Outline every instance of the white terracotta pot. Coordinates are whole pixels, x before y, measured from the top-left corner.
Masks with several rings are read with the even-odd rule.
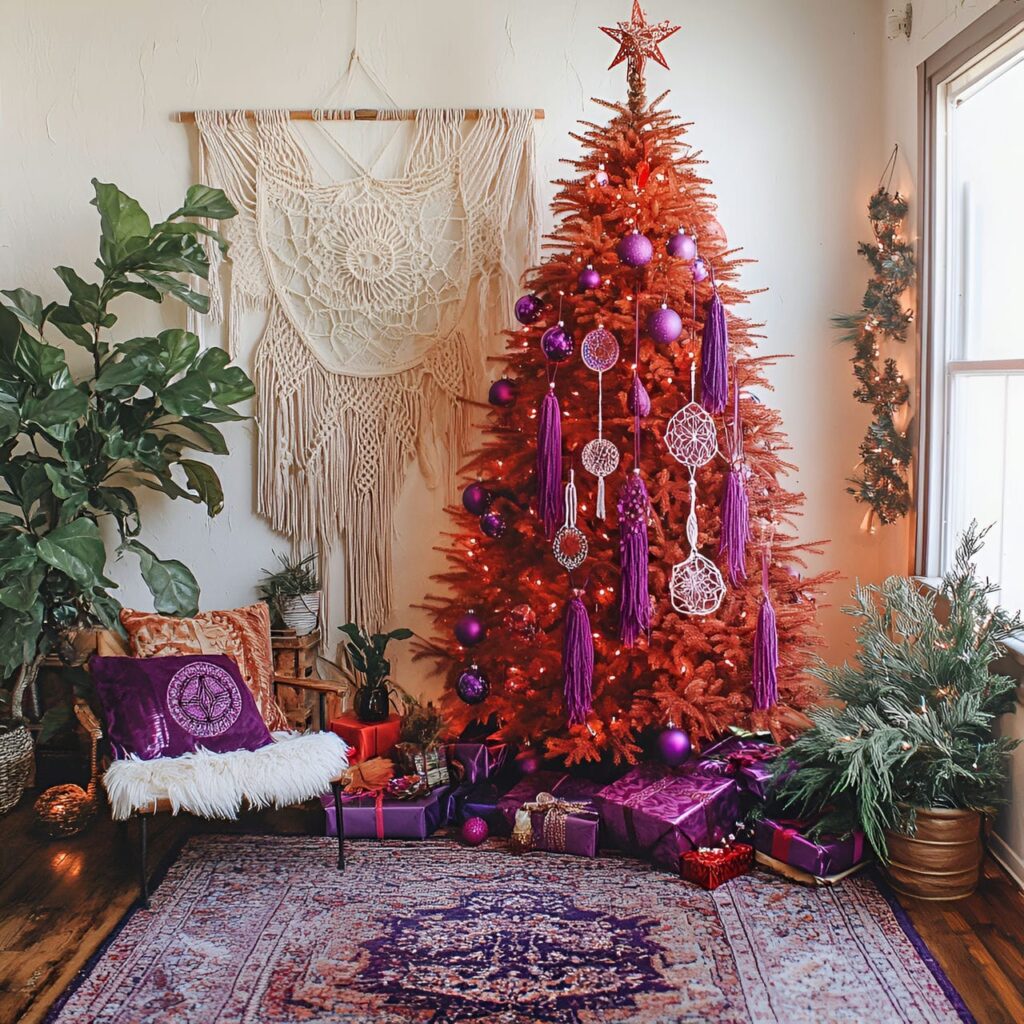
[[[287,627],[293,629],[299,637],[307,635],[317,627],[319,615],[320,597],[320,592],[278,599],[277,608],[282,620]]]

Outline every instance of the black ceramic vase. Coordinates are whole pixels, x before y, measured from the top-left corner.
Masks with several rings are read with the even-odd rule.
[[[381,722],[388,718],[390,709],[389,693],[386,683],[381,682],[370,684],[364,684],[357,691],[354,700],[354,710],[360,721],[369,724]]]

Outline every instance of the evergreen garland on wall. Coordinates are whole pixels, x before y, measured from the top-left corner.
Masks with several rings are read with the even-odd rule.
[[[904,308],[900,298],[913,281],[915,270],[913,247],[899,234],[908,210],[908,199],[880,184],[867,205],[875,240],[858,244],[858,251],[870,263],[873,273],[863,297],[861,309],[853,314],[833,317],[834,325],[845,332],[842,340],[854,343],[853,366],[858,385],[853,394],[858,401],[871,406],[873,419],[859,448],[861,460],[848,490],[857,501],[871,506],[864,523],[873,533],[875,516],[884,525],[891,524],[909,512],[911,502],[908,478],[912,449],[908,426],[902,430],[898,428],[899,413],[909,402],[909,387],[893,358],[881,356],[880,345],[883,338],[905,343],[914,312]],[[898,149],[894,148],[886,171],[894,167]]]

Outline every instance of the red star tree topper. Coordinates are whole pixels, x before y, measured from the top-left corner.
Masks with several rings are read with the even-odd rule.
[[[587,122],[573,137],[582,148],[552,205],[558,224],[546,241],[547,259],[524,276],[527,288],[546,302],[538,322],[508,334],[506,375],[518,382],[515,404],[489,412],[482,445],[465,467],[466,483],[481,481],[508,527],[500,537],[484,536],[477,517],[458,507],[450,510],[459,530],[445,541],[450,569],[436,578],[446,592],[426,598],[437,633],[418,647],[418,657],[433,658],[448,675],[444,704],[455,728],[496,715],[510,739],[531,743],[570,763],[607,757],[632,763],[643,751],[644,739],[671,722],[688,730],[697,744],[734,726],[769,730],[782,739],[807,723],[800,710],[817,692],[803,671],[819,641],[815,601],[829,575],[801,576],[805,556],[820,547],[798,541],[793,525],[804,499],[781,482],[790,469],[780,415],[753,394],[771,389],[766,375],[775,358],[756,354],[754,325],[738,312],[749,295],[736,282],[744,260],[728,242],[715,217],[715,201],[694,150],[681,143],[687,127],[670,112],[643,99],[645,58],[665,63],[658,44],[676,30],[666,23],[650,26],[636,3],[631,21],[605,31],[617,41],[631,71],[629,104],[598,103],[612,113],[606,126]],[[779,702],[766,710],[753,710],[751,679],[755,626],[762,600],[760,531],[746,548],[746,581],[729,587],[718,611],[700,618],[679,613],[671,606],[668,590],[671,569],[688,555],[685,526],[690,503],[688,474],[664,447],[668,420],[690,399],[690,370],[712,290],[712,279],[728,312],[730,381],[738,381],[751,519],[772,536],[767,588],[777,616]],[[623,458],[608,482],[611,496],[637,468],[649,491],[651,630],[629,648],[619,640],[619,538],[613,497],[607,521],[595,516],[595,478],[580,470],[580,451],[596,435],[597,377],[579,361],[582,337],[602,324],[617,335],[624,357],[604,377],[604,435],[615,443]],[[577,343],[574,355],[555,369],[562,412],[562,485],[575,468],[580,527],[590,541],[588,558],[569,578],[557,563],[537,513],[537,417],[550,369],[540,348],[540,336],[560,318]],[[574,588],[582,589],[594,639],[593,700],[584,722],[569,725],[564,701],[562,648],[567,602]],[[637,369],[652,403],[640,433],[639,460],[634,459],[634,419],[627,409],[637,301],[642,322],[664,300],[683,317],[681,340],[663,346],[642,335]],[[719,551],[721,502],[729,465],[719,455],[697,472],[700,552],[726,569]],[[681,228],[691,233],[713,275],[696,284],[691,263],[668,255],[665,243]],[[621,238],[636,229],[654,242],[654,259],[640,271],[622,263],[615,250]],[[490,682],[486,699],[470,707],[457,696],[456,680],[473,664]],[[470,608],[484,620],[488,634],[472,650],[463,649],[454,637],[453,626]],[[590,265],[600,273],[599,287],[581,291],[580,272]],[[725,432],[732,409],[716,419],[720,451],[727,451]]]

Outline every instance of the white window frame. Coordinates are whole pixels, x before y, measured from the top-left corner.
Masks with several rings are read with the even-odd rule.
[[[1004,0],[920,67],[921,161],[923,187],[921,307],[922,341],[922,387],[920,417],[921,436],[918,484],[916,571],[925,578],[936,578],[947,568],[956,538],[951,536],[946,483],[949,473],[948,413],[955,379],[961,375],[1024,373],[1024,352],[1021,359],[967,359],[965,350],[966,332],[965,268],[960,252],[952,252],[956,197],[949,190],[952,154],[948,134],[948,115],[953,106],[1024,60],[1024,18],[1020,4],[1007,5]]]

